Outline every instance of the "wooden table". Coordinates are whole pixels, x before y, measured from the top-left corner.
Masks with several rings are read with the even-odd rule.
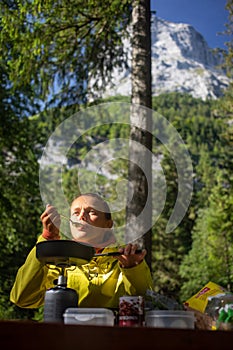
[[[117,326],[113,327],[68,325],[58,324],[29,322],[25,321],[0,321],[0,346],[1,350],[15,350],[19,348],[27,350],[65,350],[74,349],[80,350],[117,350],[122,349],[129,350],[145,350],[149,349],[170,350],[214,350],[233,349],[233,332],[221,331],[212,331],[180,329],[162,329],[141,327],[137,328],[121,327]]]

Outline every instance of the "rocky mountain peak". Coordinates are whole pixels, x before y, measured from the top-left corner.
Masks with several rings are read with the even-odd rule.
[[[210,48],[202,35],[198,32],[189,24],[168,22],[153,15],[151,24],[152,60],[152,94],[157,95],[167,92],[181,92],[191,94],[193,97],[205,100],[209,98],[215,99],[221,96],[223,91],[229,84],[229,80],[225,74],[220,68],[222,61],[220,54],[216,53]],[[128,63],[129,69],[121,70],[116,69],[113,74],[112,87],[108,86],[102,96],[126,95],[130,95],[131,91],[130,69],[131,65],[130,44],[130,39],[125,39],[124,48],[128,54]]]
[[[198,32],[189,24],[178,23],[174,23],[163,20],[156,17],[153,17],[151,28],[152,44],[152,51],[155,55],[161,44],[166,43],[164,49],[181,56],[187,59],[191,59],[199,62],[206,66],[213,67],[220,63],[219,57],[213,54],[212,50],[208,46],[203,36]]]

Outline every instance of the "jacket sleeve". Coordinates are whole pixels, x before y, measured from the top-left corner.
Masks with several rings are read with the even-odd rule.
[[[10,294],[10,301],[20,307],[25,308],[36,308],[44,304],[44,297],[46,289],[53,287],[53,281],[56,277],[57,273],[54,269],[54,273],[48,275],[49,269],[40,262],[36,257],[36,246],[30,252],[27,257],[25,262],[19,269],[17,273],[15,281]],[[45,240],[41,235],[37,242]]]
[[[130,295],[145,295],[147,289],[153,290],[153,283],[151,273],[149,268],[145,260],[143,260],[140,264],[135,266],[136,267],[128,268],[121,268],[122,275],[122,279],[124,284],[125,292]]]

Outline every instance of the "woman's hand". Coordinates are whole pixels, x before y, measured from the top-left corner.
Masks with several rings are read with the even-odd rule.
[[[125,248],[120,248],[119,251],[120,252],[123,254],[119,256],[116,256],[120,263],[120,266],[123,268],[129,268],[134,267],[142,262],[146,254],[146,250],[144,248],[141,253],[135,253],[138,248],[138,245],[136,244],[129,244],[124,247]]]
[[[56,208],[48,204],[46,207],[46,209],[42,214],[40,218],[42,222],[43,226],[43,230],[42,235],[45,239],[50,240],[56,240],[60,239],[59,230],[60,232],[60,225],[61,221],[60,216],[57,211]]]

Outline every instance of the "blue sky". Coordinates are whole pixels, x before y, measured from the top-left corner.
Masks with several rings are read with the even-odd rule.
[[[157,11],[156,15],[161,18],[172,22],[185,23],[191,24],[196,30],[202,34],[210,47],[213,48],[218,47],[226,49],[225,43],[230,38],[224,35],[219,35],[218,32],[222,32],[226,29],[225,25],[228,20],[228,11],[224,10],[227,0],[151,0],[151,10],[155,10]]]

